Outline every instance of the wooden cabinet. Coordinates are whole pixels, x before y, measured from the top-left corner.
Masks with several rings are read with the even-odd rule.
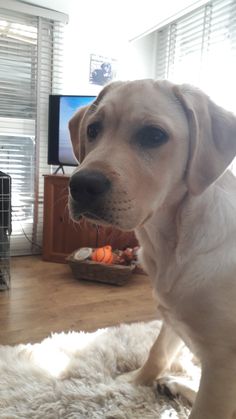
[[[105,228],[96,226],[88,222],[83,221],[79,224],[75,223],[70,219],[68,209],[68,192],[69,176],[65,175],[46,175],[44,179],[44,214],[43,237],[43,259],[47,261],[61,262],[65,262],[66,256],[75,250],[80,247],[95,247],[110,244],[114,248],[123,249],[127,247],[132,247],[137,245],[137,241],[133,233],[124,233],[112,227]]]

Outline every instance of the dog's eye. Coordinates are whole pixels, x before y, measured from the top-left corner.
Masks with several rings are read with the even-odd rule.
[[[87,130],[87,134],[89,141],[93,141],[97,137],[101,130],[101,126],[100,122],[95,122],[89,125],[88,124]]]
[[[161,129],[157,127],[150,126],[146,126],[141,129],[137,134],[137,140],[139,145],[143,148],[154,148],[159,146],[168,141],[168,136],[166,132]]]

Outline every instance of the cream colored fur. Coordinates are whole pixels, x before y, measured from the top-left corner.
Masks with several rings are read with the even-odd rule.
[[[159,395],[154,386],[148,388],[120,382],[116,379],[118,374],[136,368],[144,362],[150,346],[158,334],[161,325],[159,321],[147,323],[141,323],[97,330],[93,333],[75,332],[54,334],[41,342],[33,345],[0,346],[0,419],[135,419],[142,419],[173,418],[186,419],[190,408],[180,400],[176,402]],[[188,359],[187,367],[190,372],[189,379],[197,384],[199,377],[199,369],[191,362],[191,355],[185,347],[181,357],[182,361]],[[186,377],[186,370],[180,373]]]
[[[163,324],[162,331],[150,351],[149,357],[143,367],[124,378],[138,384],[150,384],[158,377],[161,389],[166,384],[174,394],[182,394],[193,403],[190,419],[231,419],[236,409],[236,205],[236,179],[227,169],[236,154],[236,117],[214,104],[203,92],[189,86],[177,86],[165,81],[144,80],[112,84],[104,89],[93,106],[77,113],[70,124],[75,155],[83,160],[77,171],[97,169],[110,179],[113,187],[104,198],[104,213],[98,213],[97,219],[99,224],[112,224],[124,230],[134,229],[141,245],[140,258],[153,283]],[[183,340],[200,359],[202,370],[202,378],[197,395],[182,384],[162,377],[180,349]],[[140,147],[136,139],[138,130],[145,125],[161,127],[168,135],[168,142],[150,150]],[[87,138],[87,126],[99,120],[102,127],[95,141],[89,142]],[[71,212],[74,219],[79,219],[75,204],[71,198]]]

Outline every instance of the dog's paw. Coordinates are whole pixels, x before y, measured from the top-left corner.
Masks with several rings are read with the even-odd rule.
[[[137,382],[136,382],[139,372],[139,368],[138,370],[134,370],[126,373],[124,373],[116,377],[116,381],[121,382],[119,383],[124,383],[137,384]]]
[[[185,381],[185,380],[178,377],[166,376],[168,377],[163,377],[157,380],[157,388],[158,392],[162,395],[164,395],[171,399],[179,398],[180,397],[187,401],[191,406],[194,402],[196,395],[196,391],[192,388],[190,387],[189,383]]]
[[[147,371],[141,368],[124,374],[122,374],[115,379],[120,382],[124,382],[136,385],[150,386],[154,383],[155,378],[151,372],[147,373]]]
[[[174,377],[163,377],[157,380],[157,389],[160,394],[166,396],[171,399],[175,399],[175,398],[179,397],[179,384]]]

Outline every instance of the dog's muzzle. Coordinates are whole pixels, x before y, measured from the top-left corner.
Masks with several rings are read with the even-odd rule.
[[[83,215],[95,216],[99,216],[99,212],[104,206],[104,202],[107,194],[111,188],[111,183],[109,179],[101,172],[92,170],[86,169],[79,171],[72,175],[69,183],[70,193],[72,200],[72,209],[76,216]]]

